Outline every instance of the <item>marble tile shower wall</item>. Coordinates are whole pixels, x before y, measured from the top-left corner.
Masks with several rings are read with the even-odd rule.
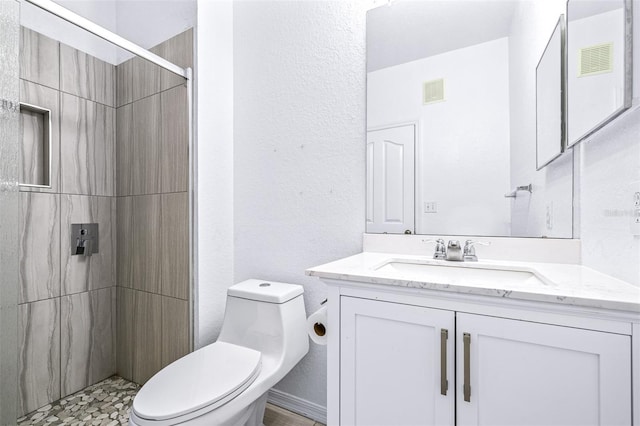
[[[134,58],[117,66],[116,123],[117,261],[117,371],[120,376],[142,384],[163,367],[189,352],[189,307],[188,142],[188,99],[185,79],[166,71],[143,59]],[[193,31],[188,30],[151,49],[156,54],[182,67],[190,67],[193,63]]]
[[[22,27],[20,63],[21,101],[51,109],[51,189],[21,187],[20,200],[20,283],[18,317],[18,416],[22,415],[110,376],[116,372],[115,352],[116,268],[115,127],[116,123],[115,98],[116,71],[114,66],[28,29]],[[42,124],[23,113],[22,182],[31,182],[42,177],[43,151],[34,137],[42,132]],[[100,252],[91,257],[71,256],[70,223],[86,223],[99,222],[100,232]]]
[[[19,329],[18,344],[19,365],[18,416],[24,414],[117,373],[142,384],[156,371],[189,351],[188,186],[188,136],[187,93],[184,80],[136,58],[116,67],[23,27],[21,34],[21,101],[48,108],[52,111],[51,189],[21,188]],[[94,222],[100,224],[100,252],[90,257],[71,256],[70,224]],[[24,116],[22,181],[37,179],[42,158],[32,138],[41,124]],[[191,29],[155,47],[152,51],[182,66],[192,66],[193,35]]]

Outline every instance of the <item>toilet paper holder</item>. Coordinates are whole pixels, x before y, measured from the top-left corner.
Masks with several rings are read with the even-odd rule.
[[[315,322],[313,326],[314,332],[319,336],[325,336],[326,332],[326,328],[325,325],[319,322]],[[327,303],[328,299],[324,299],[320,304],[321,306]]]

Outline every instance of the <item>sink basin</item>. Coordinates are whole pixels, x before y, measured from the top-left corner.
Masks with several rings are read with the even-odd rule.
[[[547,280],[535,273],[530,271],[513,269],[507,269],[492,265],[481,265],[477,264],[444,262],[435,264],[408,260],[392,259],[374,268],[376,271],[395,274],[403,278],[419,281],[443,284],[474,285],[509,284],[513,285],[524,284],[550,284]]]

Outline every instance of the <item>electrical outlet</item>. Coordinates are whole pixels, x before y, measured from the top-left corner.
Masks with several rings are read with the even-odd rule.
[[[629,188],[632,195],[632,201],[633,203],[630,216],[630,234],[636,236],[640,236],[640,181],[636,181],[631,183]]]
[[[553,203],[551,202],[546,204],[546,229],[549,231],[553,230]]]
[[[640,208],[636,209],[634,209],[633,212],[631,219],[630,225],[631,229],[631,234],[635,236],[640,236]]]
[[[424,204],[424,213],[437,213],[437,202],[433,201],[425,201]]]

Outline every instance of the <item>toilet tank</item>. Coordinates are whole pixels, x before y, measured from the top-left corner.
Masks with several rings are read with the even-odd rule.
[[[282,358],[285,363],[289,361],[296,362],[308,352],[308,339],[306,331],[306,315],[303,297],[303,287],[299,285],[254,279],[250,279],[228,288],[224,320],[220,335],[218,340],[258,350],[264,355]]]

